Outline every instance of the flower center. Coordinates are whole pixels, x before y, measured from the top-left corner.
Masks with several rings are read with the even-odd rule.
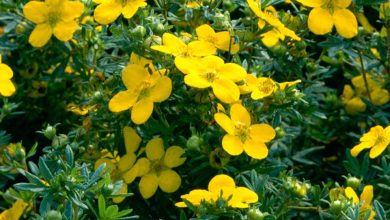
[[[160,159],[160,160],[151,161],[151,171],[156,173],[157,177],[158,176],[160,175],[162,171],[166,170],[168,168],[164,165],[163,160],[164,159]]]
[[[210,72],[208,72],[204,74],[204,78],[209,82],[212,83],[216,78],[217,80],[218,74],[216,72],[212,71]]]
[[[51,12],[49,12],[48,17],[48,22],[51,28],[54,28],[58,22],[59,22],[61,17],[60,18],[60,13],[53,11]]]
[[[243,143],[247,140],[248,136],[248,127],[243,123],[238,121],[237,123],[236,121],[235,128],[235,136],[237,136]]]
[[[374,146],[379,145],[388,145],[390,142],[390,138],[385,135],[385,132],[381,132],[378,136],[374,145]]]
[[[335,0],[323,0],[323,3],[321,7],[327,10],[332,14],[333,14],[334,10],[334,6],[335,8],[333,1]]]
[[[263,80],[259,82],[258,87],[259,91],[263,92],[264,94],[268,94],[272,93],[272,92],[274,89],[275,85],[272,80],[268,79],[264,80]]]

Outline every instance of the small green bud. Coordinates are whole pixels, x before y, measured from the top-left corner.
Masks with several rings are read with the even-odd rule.
[[[263,220],[265,216],[269,215],[266,213],[262,213],[259,209],[253,208],[251,209],[247,212],[247,219],[250,220]]]
[[[141,38],[145,36],[146,34],[146,28],[140,25],[138,25],[130,32],[135,36]]]
[[[276,127],[275,129],[276,133],[276,137],[278,138],[282,138],[286,135],[285,134],[284,130],[280,127]]]
[[[342,206],[343,206],[341,201],[340,200],[337,200],[333,201],[330,205],[330,210],[333,212],[338,213],[342,210]]]
[[[66,145],[67,143],[68,145],[68,136],[64,134],[60,134],[59,136],[55,136],[53,139],[52,144],[52,146],[61,147]]]
[[[46,128],[43,132],[43,135],[50,140],[54,140],[53,139],[56,135],[56,128],[53,126],[49,125],[48,124]]]
[[[200,147],[202,142],[202,138],[196,135],[191,136],[188,140],[187,139],[186,145],[188,149],[192,149],[199,150]]]
[[[55,210],[49,210],[51,211],[47,212],[44,218],[46,220],[62,220],[62,216],[60,212]]]
[[[361,181],[362,180],[355,177],[349,177],[346,179],[346,183],[348,187],[349,186],[354,189],[357,189],[360,185]]]

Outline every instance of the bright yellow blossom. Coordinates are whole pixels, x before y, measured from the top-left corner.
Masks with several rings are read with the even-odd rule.
[[[163,191],[169,193],[173,193],[180,187],[181,183],[181,177],[172,169],[181,165],[185,162],[186,158],[182,157],[185,152],[181,147],[177,146],[173,146],[169,147],[165,152],[163,142],[162,138],[154,138],[148,142],[145,149],[146,153],[146,157],[140,158],[137,162],[134,167],[138,170],[136,175],[141,177],[139,184],[139,189],[141,194],[143,198],[147,199],[153,196],[159,187]]]
[[[276,133],[274,129],[270,125],[262,123],[263,124],[251,124],[251,118],[249,112],[240,104],[235,104],[231,106],[230,113],[230,119],[226,114],[222,113],[218,113],[214,114],[214,119],[227,133],[222,140],[222,146],[226,152],[232,155],[240,155],[244,151],[251,157],[257,159],[263,159],[267,157],[268,153],[268,149],[265,143],[269,142],[275,137]]]
[[[214,45],[217,48],[224,51],[228,51],[232,53],[234,53],[238,52],[239,48],[239,44],[235,44],[234,39],[228,31],[215,32],[213,28],[210,26],[206,24],[205,24],[196,28],[196,32],[199,40],[205,41],[210,43]]]
[[[162,39],[162,45],[157,45],[151,46],[151,49],[159,51],[168,54],[175,56],[175,65],[178,66],[176,62],[184,62],[188,60],[192,60],[193,58],[197,58],[215,54],[216,50],[215,46],[209,42],[197,40],[191,42],[187,44],[185,43],[179,38],[172,34],[168,33],[164,33]]]
[[[32,32],[29,38],[29,42],[32,46],[37,47],[41,47],[45,45],[50,39],[53,34],[58,39],[62,41],[67,41],[72,39],[74,33],[78,27],[78,23],[74,20],[82,15],[84,11],[84,7],[83,3],[77,1],[59,0],[45,0],[44,2],[36,1],[31,1],[26,4],[23,8],[23,12],[25,17],[37,25]]]
[[[1,54],[0,57],[0,95],[7,97],[12,95],[16,90],[15,86],[14,85],[11,80],[11,79],[13,76],[13,72],[11,68],[7,65],[2,63]]]
[[[352,0],[296,0],[306,6],[314,8],[310,12],[308,18],[308,24],[309,30],[318,35],[323,35],[331,32],[334,25],[337,31],[342,37],[347,38],[351,38],[357,35],[358,31],[358,27],[357,20],[354,14],[346,8],[352,3]]]
[[[234,83],[242,80],[246,76],[246,72],[244,68],[237,64],[233,63],[225,63],[221,58],[212,55],[202,58],[199,60],[189,60],[185,59],[176,61],[176,66],[185,74],[184,81],[189,86],[202,89],[211,87],[216,97],[220,100],[225,103],[231,103],[235,102],[239,100],[240,92],[238,86]]]
[[[19,220],[27,206],[29,204],[21,200],[17,200],[12,206],[11,208],[7,209],[0,213],[0,220]]]
[[[363,190],[360,196],[360,200],[356,193],[351,187],[347,187],[345,190],[345,194],[347,198],[352,199],[353,204],[358,205],[361,201],[362,203],[362,204],[359,209],[359,212],[363,213],[362,214],[362,216],[366,216],[366,215],[369,211],[370,213],[368,220],[372,220],[374,218],[375,214],[375,213],[372,208],[373,190],[373,186],[371,185],[366,185],[363,189]]]
[[[271,6],[264,9],[264,11],[261,10],[261,2],[258,0],[247,0],[248,5],[255,15],[259,18],[258,23],[258,28],[263,29],[267,23],[273,27],[273,28],[265,33],[261,34],[262,41],[267,47],[271,47],[278,43],[280,40],[284,40],[286,36],[290,37],[295,40],[300,41],[301,39],[295,33],[295,32],[286,27],[278,18],[276,10]]]
[[[258,195],[251,190],[245,187],[237,187],[233,179],[229,175],[221,174],[216,176],[211,179],[208,185],[208,190],[198,189],[193,190],[189,193],[181,196],[182,199],[187,201],[195,206],[199,206],[203,202],[214,203],[220,198],[226,201],[229,207],[238,208],[248,208],[250,203],[254,203],[258,201]],[[179,202],[174,205],[182,208],[188,206],[183,202]]]
[[[140,7],[144,7],[147,5],[146,0],[96,0],[93,2],[98,3],[100,3],[96,8],[94,12],[94,17],[97,22],[101,24],[105,25],[109,24],[113,22],[122,14],[124,18],[128,19],[132,18]]]
[[[135,154],[139,146],[141,139],[133,128],[129,127],[124,127],[123,132],[125,141],[126,153],[124,156],[120,157],[115,150],[114,155],[106,150],[102,150],[103,156],[95,162],[95,170],[104,163],[106,163],[106,169],[110,170],[110,175],[113,181],[117,181],[122,180],[124,181],[122,185],[121,189],[118,190],[117,194],[127,193],[127,184],[130,184],[137,176],[138,171],[137,167],[133,166],[137,158]],[[115,203],[119,203],[123,201],[126,197],[114,197],[113,200]]]
[[[374,127],[373,127],[366,133],[360,138],[360,143],[352,148],[351,151],[351,155],[355,157],[363,150],[366,149],[371,148],[371,149],[369,154],[370,158],[375,158],[379,156],[387,147],[390,143],[390,125],[385,128],[379,125]]]
[[[161,102],[165,100],[170,96],[172,88],[172,83],[170,78],[164,75],[165,74],[165,70],[156,71],[155,69],[150,61],[143,58],[138,60],[134,58],[132,63],[126,66],[122,73],[122,80],[128,90],[122,91],[116,94],[109,102],[109,109],[113,112],[120,112],[131,108],[131,118],[134,123],[138,124],[142,124],[146,122],[152,114],[154,106],[154,102]],[[148,65],[144,66],[146,62]],[[151,75],[149,72],[150,69]]]

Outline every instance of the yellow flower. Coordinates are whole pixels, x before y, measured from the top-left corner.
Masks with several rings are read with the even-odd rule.
[[[181,60],[187,60],[191,59],[195,57],[201,57],[216,54],[216,49],[213,44],[205,41],[198,41],[200,40],[189,42],[191,43],[186,44],[179,38],[172,34],[168,33],[164,33],[162,39],[163,45],[157,45],[151,46],[151,49],[159,51],[168,54],[175,56],[175,66],[177,62]]]
[[[0,213],[0,220],[19,220],[27,206],[29,204],[21,200],[17,200],[12,206],[11,208],[7,209]]]
[[[74,33],[78,27],[78,23],[74,20],[81,16],[84,11],[84,7],[83,3],[77,1],[57,0],[45,0],[44,2],[36,1],[31,1],[26,4],[23,9],[24,16],[29,20],[36,24],[37,24],[31,34],[29,38],[29,42],[32,46],[37,47],[41,47],[45,45],[49,40],[53,34],[58,39],[62,41],[67,41],[72,38]]]
[[[351,155],[355,157],[363,150],[366,149],[371,148],[370,152],[369,154],[370,158],[375,158],[377,157],[386,149],[390,142],[390,125],[385,128],[382,128],[384,127],[377,125],[379,126],[372,127],[369,132],[365,133],[360,139],[360,143],[352,148],[351,151]]]
[[[13,72],[11,68],[7,65],[2,63],[1,54],[0,55],[0,95],[7,97],[12,95],[16,90],[15,86],[14,85],[11,80],[11,79],[13,76]]]
[[[231,103],[235,102],[239,100],[240,92],[238,87],[235,83],[245,78],[246,72],[244,68],[237,64],[233,63],[226,63],[220,58],[216,56],[211,55],[203,58],[199,60],[195,60],[181,59],[176,62],[176,67],[180,70],[185,74],[184,81],[189,86],[202,89],[211,87],[216,97],[220,100],[225,103]]]
[[[230,113],[230,119],[226,114],[222,113],[218,113],[214,114],[214,119],[227,133],[222,140],[222,146],[226,152],[232,155],[240,155],[244,151],[251,157],[257,159],[263,159],[267,157],[268,153],[268,149],[265,143],[269,142],[275,137],[276,133],[274,129],[270,125],[266,124],[251,124],[251,119],[250,115],[246,109],[240,104],[235,104],[231,106]]]
[[[83,116],[87,114],[89,112],[89,108],[88,106],[84,107],[85,106],[79,106],[74,103],[70,103],[66,106],[66,110],[71,112],[77,115]]]
[[[358,205],[361,201],[362,203],[362,204],[358,211],[362,213],[362,216],[366,216],[367,212],[370,212],[369,218],[367,219],[371,220],[375,217],[375,213],[372,209],[372,205],[373,193],[373,187],[372,185],[368,185],[364,187],[359,200],[359,198],[356,193],[351,187],[347,187],[345,190],[345,194],[347,198],[352,199],[353,204]]]
[[[217,48],[224,51],[228,51],[232,53],[234,53],[238,52],[239,48],[239,44],[235,44],[234,39],[228,31],[224,31],[218,32],[216,33],[212,27],[206,24],[205,24],[196,28],[196,32],[199,40],[205,41],[208,42],[212,44]]]
[[[177,146],[173,146],[169,147],[165,152],[163,142],[161,138],[154,138],[148,142],[145,149],[146,153],[146,157],[140,158],[137,162],[134,167],[138,170],[137,175],[141,177],[139,184],[139,189],[141,194],[143,198],[147,199],[153,196],[157,190],[158,186],[162,191],[169,193],[173,193],[180,187],[181,183],[181,177],[172,169],[181,165],[185,162],[186,158],[182,157],[185,152],[181,147]]]
[[[258,24],[258,28],[263,29],[267,23],[273,27],[273,28],[265,33],[261,35],[262,41],[267,47],[271,47],[278,43],[280,40],[284,40],[286,35],[287,36],[295,40],[299,41],[302,39],[296,35],[295,32],[286,27],[278,18],[276,10],[271,6],[265,8],[264,13],[261,9],[261,2],[258,0],[247,0],[248,5],[255,15],[259,18]]]
[[[215,203],[220,198],[228,202],[228,207],[239,208],[248,208],[250,203],[254,203],[258,201],[258,196],[256,193],[245,187],[236,187],[235,181],[231,177],[224,174],[221,174],[216,176],[211,179],[208,185],[208,190],[198,189],[193,190],[188,194],[182,195],[181,198],[189,202],[195,206],[199,206],[202,202]],[[184,202],[179,202],[175,204],[178,207],[187,207]]]
[[[99,4],[96,8],[94,12],[94,17],[97,22],[104,25],[109,24],[113,22],[122,14],[124,18],[128,19],[132,18],[140,7],[144,7],[147,5],[146,0],[95,0],[94,2]]]
[[[195,9],[200,8],[203,4],[203,0],[188,0],[185,5],[186,7]]]
[[[137,124],[142,124],[146,122],[152,114],[154,106],[154,102],[161,102],[165,100],[170,96],[172,88],[172,83],[170,78],[164,75],[165,70],[156,71],[150,61],[143,58],[137,59],[133,57],[132,63],[126,66],[122,73],[122,80],[128,90],[122,91],[116,94],[109,102],[109,109],[113,112],[120,112],[131,108],[131,120]],[[150,66],[145,66],[145,62],[149,65]],[[149,72],[151,69],[151,75]]]
[[[106,163],[105,169],[108,169],[110,171],[110,175],[113,181],[124,180],[121,189],[118,190],[117,194],[127,193],[127,184],[130,184],[137,176],[138,171],[137,167],[132,166],[136,160],[135,152],[138,148],[141,141],[141,139],[133,128],[129,127],[124,127],[123,132],[125,141],[126,153],[125,155],[121,157],[117,155],[117,151],[114,151],[114,155],[106,150],[102,150],[103,156],[95,162],[95,170],[104,163]],[[119,203],[123,201],[126,197],[114,197],[113,200],[115,203]]]
[[[318,35],[323,35],[331,32],[334,25],[337,31],[342,37],[347,38],[351,38],[357,35],[358,31],[358,27],[357,20],[355,16],[347,7],[351,4],[352,0],[296,0],[306,6],[314,8],[309,12],[308,23],[309,30]]]

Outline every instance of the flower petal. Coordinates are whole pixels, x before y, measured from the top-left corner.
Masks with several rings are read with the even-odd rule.
[[[136,160],[137,156],[132,152],[133,153],[128,153],[123,156],[122,156],[117,165],[119,170],[122,172],[124,172],[128,170],[132,167]]]
[[[222,146],[225,151],[229,154],[235,156],[239,155],[244,151],[244,147],[243,144],[239,138],[235,136],[228,134],[227,134],[223,137],[222,142]]]
[[[76,1],[64,1],[63,5],[62,6],[61,20],[66,21],[71,21],[79,17],[83,14],[84,10],[84,5],[82,2]]]
[[[123,182],[122,185],[122,187],[114,194],[124,194],[128,192],[127,184]],[[122,197],[113,197],[113,199],[112,199],[114,203],[121,203],[126,197],[124,196]]]
[[[214,30],[211,26],[207,24],[204,24],[196,28],[196,33],[198,37],[198,39],[205,41],[209,41],[211,37],[212,38],[216,34]]]
[[[242,80],[246,77],[247,73],[245,69],[241,66],[237,64],[233,63],[227,63],[223,65],[217,70],[218,72],[220,77],[226,79],[232,80],[233,82],[237,82]]]
[[[250,126],[249,134],[251,139],[256,142],[261,142],[265,143],[270,141],[275,138],[276,134],[276,133],[272,126],[262,123],[264,124],[257,124]]]
[[[1,56],[0,58],[0,79],[11,79],[13,76],[13,72],[12,70],[8,65],[4,64],[1,63]]]
[[[34,47],[41,47],[45,45],[50,39],[52,35],[52,30],[48,23],[44,23],[42,24],[38,24],[33,30],[29,37],[29,43]]]
[[[356,193],[351,187],[347,187],[346,189],[345,187],[345,196],[348,198],[353,200],[351,201],[355,204],[358,204],[359,203],[359,199]]]
[[[310,30],[311,31],[315,34],[319,35],[323,35],[328,33],[331,32],[334,23],[331,15],[328,10],[321,8],[315,8],[311,10],[311,11],[308,18],[308,26]]]
[[[167,149],[167,150],[164,157],[164,163],[167,167],[172,168],[177,167],[181,165],[185,162],[186,158],[184,157],[183,156],[185,152],[184,149],[178,146],[172,146]]]
[[[151,167],[151,163],[150,162],[147,158],[143,157],[143,158],[138,159],[135,166],[139,167],[138,168],[137,176],[143,176],[150,172]]]
[[[365,149],[373,147],[371,146],[373,145],[369,142],[363,142],[355,146],[351,149],[351,152],[350,152],[353,157],[356,157],[361,151]]]
[[[73,35],[76,30],[77,30],[78,26],[78,24],[74,21],[59,21],[54,28],[53,32],[57,39],[61,40],[62,41],[67,41],[73,38]]]
[[[363,190],[360,196],[360,202],[363,202],[362,208],[367,208],[371,206],[371,204],[373,197],[373,186],[371,185],[366,185],[363,189]]]
[[[240,96],[240,91],[238,87],[233,81],[225,79],[215,79],[212,85],[213,92],[217,98],[221,101],[225,103],[232,103],[238,101]]]
[[[136,130],[128,126],[125,126],[123,129],[123,133],[126,150],[127,153],[131,153],[136,151],[138,148],[140,144],[142,139],[140,137],[137,133]]]
[[[14,85],[11,80],[7,79],[0,79],[0,94],[5,97],[9,97],[9,96],[13,95],[16,90],[15,86]]]
[[[369,153],[369,157],[372,159],[377,157],[382,154],[382,152],[386,149],[390,142],[390,140],[387,136],[387,140],[380,141],[376,141],[380,143],[375,144],[371,149]],[[380,137],[383,138],[385,137]]]
[[[131,120],[136,124],[142,124],[146,122],[150,117],[153,111],[153,107],[154,107],[153,101],[149,98],[143,98],[137,102],[132,108],[131,113]]]
[[[208,81],[207,78],[204,77],[200,75],[196,74],[187,74],[186,76],[185,74],[184,81],[186,85],[196,88],[198,88],[202,89],[207,88],[211,86],[211,82]]]
[[[172,87],[172,82],[170,78],[166,76],[163,76],[159,78],[157,82],[150,90],[150,97],[153,101],[154,102],[161,102],[166,100],[171,95]]]
[[[349,6],[352,2],[352,0],[333,0],[334,7],[335,6],[341,8],[345,8]]]
[[[174,171],[170,169],[168,169],[163,171],[162,171],[159,177],[158,176],[159,185],[160,189],[165,192],[169,193],[173,193],[174,192],[180,187],[181,183],[181,177]]]
[[[320,7],[321,7],[323,3],[323,0],[297,0],[297,1],[306,6],[311,7],[315,7],[313,8]]]
[[[240,104],[235,104],[231,106],[230,113],[231,118],[234,124],[235,124],[238,122],[242,123],[247,126],[250,126],[251,124],[251,118],[249,113],[245,107],[244,107]]]
[[[338,10],[335,10],[333,14],[333,19],[338,33],[345,38],[351,38],[357,35],[358,31],[358,27],[357,20],[355,16],[350,10],[346,9],[342,9]]]
[[[215,115],[214,113],[214,118],[217,123],[229,134],[233,135],[234,133],[234,125],[230,118],[226,115],[222,113],[216,113]]]
[[[45,3],[44,2],[34,1],[29,1],[23,8],[23,13],[25,17],[26,18],[34,23],[39,24],[44,22],[48,20],[48,17],[49,9]]]
[[[133,182],[138,175],[138,171],[139,167],[135,165],[136,166],[134,166],[130,169],[125,172],[122,176],[123,179],[126,184],[129,184]]]
[[[267,146],[264,143],[252,141],[253,140],[247,140],[244,144],[244,150],[250,157],[261,160],[262,159],[266,158],[268,155],[268,150]]]
[[[162,39],[163,45],[159,46],[160,45],[152,46],[151,49],[159,51],[164,53],[173,55],[174,56],[181,56],[182,54],[187,52],[187,46],[181,39],[170,33],[164,33]]]
[[[212,44],[208,42],[204,41],[193,41],[188,44],[188,50],[190,54],[188,55],[192,56],[201,57],[215,54],[216,52],[216,47]]]
[[[141,194],[144,199],[147,199],[153,196],[157,190],[158,186],[158,178],[156,174],[155,173],[151,173],[141,177],[141,179],[139,183],[139,189]]]
[[[139,0],[135,1],[129,1],[125,6],[122,11],[123,16],[127,19],[128,19],[132,18],[140,7],[143,7],[147,5],[144,0]]]
[[[122,6],[114,0],[112,0],[110,1],[104,2],[96,7],[95,11],[94,12],[94,17],[97,22],[101,24],[106,25],[111,23],[115,21],[120,15],[122,11]]]
[[[128,90],[134,90],[139,88],[140,86],[150,75],[147,70],[147,69],[144,68],[144,66],[137,64],[129,64],[123,69],[122,74],[122,80],[124,84]]]
[[[134,105],[137,100],[138,96],[139,95],[135,95],[133,92],[129,91],[122,91],[118,93],[109,101],[109,102],[108,106],[110,111],[113,112],[120,112],[128,109]]]
[[[152,161],[156,160],[160,160],[164,156],[165,152],[162,138],[154,138],[147,143],[145,151],[146,151],[147,158]]]
[[[223,174],[218,174],[220,175],[217,175],[211,179],[208,185],[208,190],[211,192],[215,192],[219,193],[221,188],[235,188],[236,186],[233,178],[227,175]]]

